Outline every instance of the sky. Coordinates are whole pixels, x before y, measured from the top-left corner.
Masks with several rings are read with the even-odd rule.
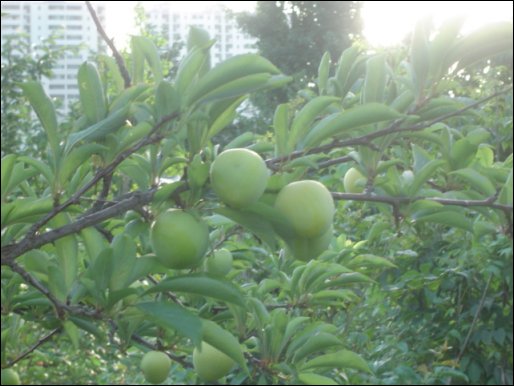
[[[480,1],[472,2],[450,1],[418,1],[414,2],[400,1],[389,1],[385,2],[371,1],[364,1],[362,13],[364,24],[364,36],[372,45],[385,47],[397,44],[412,30],[417,20],[429,15],[433,15],[435,23],[439,23],[448,18],[459,15],[467,16],[463,31],[470,31],[488,22],[503,20],[513,20],[513,1]],[[131,13],[136,2],[128,1],[123,2],[107,1],[107,14],[108,20],[119,20],[119,22],[108,26],[108,34],[115,37],[115,41],[122,43],[131,32],[134,17]],[[204,9],[218,4],[222,4],[236,11],[252,11],[255,7],[256,1],[172,1],[173,7],[183,10],[194,9]],[[142,5],[150,5],[163,2],[155,1],[145,1]]]

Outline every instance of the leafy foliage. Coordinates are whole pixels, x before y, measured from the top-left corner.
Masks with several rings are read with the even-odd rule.
[[[256,54],[236,56],[210,69],[206,64],[211,41],[196,29],[188,50],[173,79],[166,79],[157,46],[148,37],[133,37],[129,71],[133,86],[120,89],[120,68],[108,65],[111,76],[102,77],[91,62],[79,68],[81,114],[67,137],[57,137],[58,120],[52,103],[34,82],[23,88],[44,129],[49,151],[41,158],[9,154],[2,159],[2,367],[12,367],[34,382],[72,381],[82,383],[142,382],[143,375],[123,370],[136,368],[145,350],[165,351],[173,362],[169,382],[198,383],[192,368],[192,353],[204,341],[232,359],[239,365],[221,380],[232,384],[455,383],[512,383],[512,144],[499,144],[511,119],[511,77],[494,77],[494,90],[484,81],[479,97],[467,91],[460,75],[479,58],[512,51],[512,24],[500,24],[465,37],[458,34],[458,25],[449,24],[434,32],[423,23],[415,29],[410,50],[370,53],[353,46],[344,51],[335,67],[329,67],[326,54],[320,60],[316,91],[305,104],[285,103],[276,106],[272,131],[262,136],[238,136],[223,148],[213,140],[234,119],[234,111],[251,93],[282,87],[290,81],[272,62]],[[203,266],[192,270],[171,270],[161,265],[150,245],[150,228],[154,217],[171,207],[183,209],[210,226],[208,260],[221,246],[233,253],[233,268],[225,277],[211,276]],[[329,245],[316,259],[295,260],[285,243],[294,231],[273,206],[277,194],[292,181],[315,179],[330,189],[337,206]],[[210,166],[222,149],[247,147],[266,157],[271,176],[260,201],[242,208],[228,208],[215,196],[207,177]],[[363,193],[342,192],[345,173],[355,167],[367,181]],[[66,352],[92,353],[84,363],[62,363]],[[490,121],[498,122],[490,131],[483,127]],[[52,378],[47,378],[46,366],[52,368]],[[491,118],[491,110],[504,112]]]

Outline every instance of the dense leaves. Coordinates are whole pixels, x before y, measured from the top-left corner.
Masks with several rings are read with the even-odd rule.
[[[132,86],[122,90],[117,76],[105,76],[92,61],[79,68],[81,116],[71,122],[72,133],[56,141],[60,120],[38,83],[28,83],[23,89],[46,134],[49,151],[42,157],[8,154],[2,160],[2,366],[17,370],[23,383],[141,383],[144,376],[134,370],[147,349],[165,352],[173,361],[168,383],[199,383],[191,357],[204,341],[238,363],[221,381],[233,384],[458,383],[512,383],[512,144],[502,142],[512,129],[512,79],[496,72],[491,61],[477,67],[476,56],[511,53],[511,27],[504,25],[463,37],[448,25],[438,32],[421,23],[414,32],[410,48],[371,54],[355,46],[343,51],[334,69],[327,65],[327,55],[319,55],[315,87],[305,90],[306,102],[291,101],[276,106],[273,128],[263,136],[242,135],[223,148],[212,139],[229,125],[237,108],[252,92],[283,87],[289,80],[272,62],[256,54],[237,56],[210,69],[208,63],[209,38],[196,28],[192,33],[187,54],[173,79],[166,78],[156,44],[147,37],[133,37],[130,54]],[[192,269],[169,269],[160,263],[149,237],[154,218],[169,208],[180,208],[209,226],[208,258],[221,247],[233,253],[233,267],[224,278],[211,275],[202,263]],[[223,149],[248,147],[265,158],[270,177],[259,201],[229,208],[219,200],[208,177],[211,166]],[[301,180],[317,180],[329,189],[335,201],[335,218],[323,227],[323,242],[311,254],[295,226],[273,205],[282,188]],[[360,173],[362,193],[344,192],[344,175],[353,167]],[[471,52],[470,41],[488,41],[486,37],[498,39],[484,53]],[[479,97],[465,85],[466,72],[478,80]],[[291,215],[308,213],[312,203],[305,199]],[[119,69],[107,66],[108,73]]]

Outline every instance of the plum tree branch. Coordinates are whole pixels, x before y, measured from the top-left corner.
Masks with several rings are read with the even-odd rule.
[[[294,151],[288,155],[276,157],[266,160],[266,164],[273,169],[274,165],[300,158],[306,155],[320,153],[339,148],[358,145],[369,145],[370,141],[377,138],[396,133],[405,132],[412,132],[419,131],[450,118],[460,115],[469,110],[477,107],[497,97],[512,91],[513,87],[509,87],[499,91],[468,105],[456,111],[445,114],[431,120],[414,125],[405,127],[400,127],[404,120],[398,120],[394,122],[387,128],[363,135],[362,136],[345,140],[335,140],[327,144],[316,147],[310,149]]]
[[[113,39],[109,39],[94,9],[89,1],[85,1],[86,5],[91,16],[99,33],[102,38],[110,48],[116,61],[118,67],[120,71],[122,77],[124,81],[124,87],[127,88],[131,86],[131,79],[127,69],[124,61],[121,55],[115,46]]]
[[[17,257],[30,250],[35,249],[59,239],[65,236],[76,233],[85,228],[94,225],[132,209],[149,203],[153,197],[155,189],[144,192],[136,192],[128,198],[122,200],[113,205],[96,212],[80,217],[76,221],[56,229],[49,231],[27,241],[23,240],[17,244],[13,244],[2,247],[2,265],[6,264],[8,265]]]
[[[397,205],[409,203],[422,200],[430,201],[439,203],[443,205],[451,206],[474,207],[487,207],[504,211],[512,211],[513,207],[514,206],[501,204],[494,202],[497,196],[492,196],[483,200],[473,200],[451,199],[435,197],[424,197],[420,196],[414,197],[396,197],[382,196],[365,193],[359,194],[348,193],[332,192],[333,198],[337,200],[346,200],[361,201],[378,202],[393,205]]]
[[[152,350],[161,351],[159,347],[157,345],[150,342],[144,339],[138,335],[137,334],[133,334],[131,338],[136,342]],[[172,354],[167,351],[164,351],[167,356],[171,359],[176,362],[180,364],[185,368],[191,368],[193,367],[191,363],[187,362],[183,357]]]
[[[61,332],[61,328],[57,328],[50,332],[40,339],[26,351],[17,356],[16,358],[9,362],[6,366],[6,368],[10,368],[11,367],[20,361],[25,358],[41,346],[52,339],[53,337]]]
[[[134,145],[117,155],[111,163],[98,171],[92,179],[76,192],[67,200],[63,203],[56,206],[47,214],[33,225],[29,230],[26,235],[18,244],[7,246],[2,248],[2,265],[4,258],[4,250],[10,250],[17,249],[27,251],[34,248],[30,246],[35,243],[36,236],[36,232],[56,215],[70,206],[79,202],[85,192],[86,192],[107,176],[111,175],[119,164],[143,147],[150,144],[158,142],[165,138],[157,132],[163,125],[178,117],[178,113],[173,113],[162,118],[152,129],[149,134]],[[54,241],[54,239],[46,242]]]

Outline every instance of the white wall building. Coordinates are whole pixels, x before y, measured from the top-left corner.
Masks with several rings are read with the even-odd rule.
[[[56,41],[57,46],[82,46],[76,54],[66,53],[53,69],[54,75],[52,79],[43,79],[42,83],[46,91],[51,97],[58,98],[63,101],[63,110],[67,111],[71,101],[78,99],[77,71],[79,67],[91,54],[103,50],[104,44],[100,39],[93,21],[84,2],[48,1],[1,1],[2,18],[1,23],[1,34],[2,46],[6,36],[26,34],[32,47],[45,38],[54,34],[58,37]],[[94,6],[101,23],[105,23],[105,6],[96,2]]]
[[[157,28],[157,32],[163,32],[167,35],[170,45],[179,40],[186,43],[190,26],[196,26],[206,30],[209,34],[211,38],[217,41],[211,49],[211,64],[214,65],[232,56],[245,53],[253,52],[257,52],[255,45],[257,40],[240,30],[235,19],[226,12],[223,7],[217,6],[209,7],[203,6],[195,10],[173,10],[173,2],[167,2],[155,5],[147,9],[148,22]]]

